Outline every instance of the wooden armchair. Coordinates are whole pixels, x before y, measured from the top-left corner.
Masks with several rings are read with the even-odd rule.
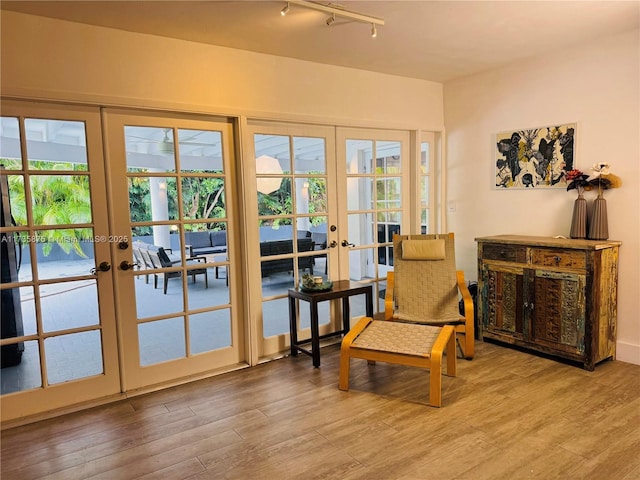
[[[470,359],[474,353],[474,326],[473,301],[464,280],[463,272],[456,272],[453,234],[438,235],[394,236],[394,272],[388,272],[384,319],[362,318],[343,339],[341,350],[339,389],[349,390],[350,358],[366,359],[370,363],[380,361],[430,369],[430,387],[429,404],[438,408],[441,404],[442,358],[446,351],[447,375],[456,376],[456,333],[464,335],[462,350],[463,356]],[[458,295],[462,295],[465,305],[465,317],[459,314]]]

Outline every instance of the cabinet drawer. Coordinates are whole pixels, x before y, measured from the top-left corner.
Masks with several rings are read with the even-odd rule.
[[[528,249],[524,246],[519,246],[495,244],[485,244],[483,247],[482,258],[486,260],[495,260],[513,262],[522,263],[526,263],[527,259],[526,250]]]
[[[583,270],[586,269],[586,254],[584,251],[538,248],[531,248],[531,261],[533,265],[540,266],[562,267],[569,268],[579,269]]]

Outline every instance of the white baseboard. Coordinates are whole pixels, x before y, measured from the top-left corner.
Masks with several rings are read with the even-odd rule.
[[[640,345],[636,345],[622,342],[617,342],[616,347],[616,360],[629,363],[640,365]]]

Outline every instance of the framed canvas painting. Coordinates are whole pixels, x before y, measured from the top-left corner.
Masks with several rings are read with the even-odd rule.
[[[496,134],[495,151],[495,184],[497,189],[550,188],[567,188],[566,173],[574,168],[574,145],[576,133],[576,123],[504,132]]]

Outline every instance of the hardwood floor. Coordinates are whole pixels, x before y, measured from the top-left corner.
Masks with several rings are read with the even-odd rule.
[[[1,473],[3,479],[191,479],[365,479],[369,480],[508,479],[582,479],[635,480],[640,478],[640,366],[614,361],[600,363],[593,372],[486,342],[478,344],[474,361],[458,360],[458,378],[443,378],[443,408],[428,407],[428,372],[414,368],[381,364],[370,366],[365,361],[352,360],[351,391],[338,391],[338,346],[323,348],[321,368],[313,369],[310,357],[285,358],[255,367],[2,432],[1,445]]]

